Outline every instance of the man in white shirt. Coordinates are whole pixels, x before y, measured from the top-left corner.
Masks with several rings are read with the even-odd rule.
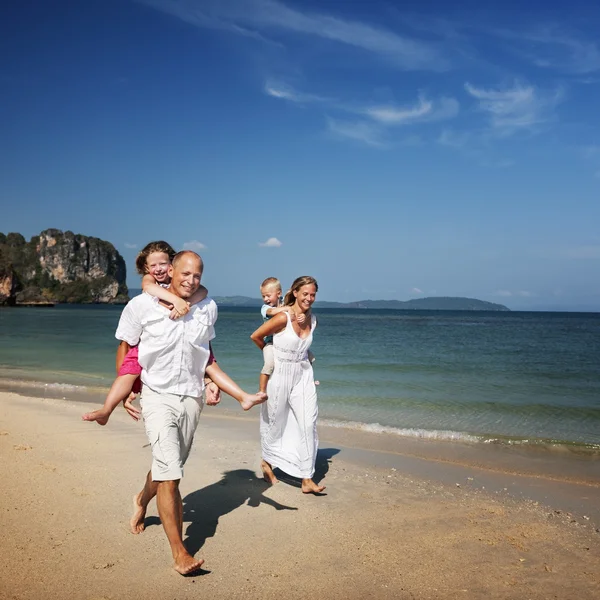
[[[214,327],[217,317],[217,307],[213,300],[208,298],[192,306],[188,314],[177,320],[168,319],[170,312],[158,299],[147,294],[141,294],[130,301],[123,311],[116,333],[117,338],[132,346],[139,343],[139,362],[143,369],[141,376],[143,386],[141,400],[142,415],[152,450],[153,462],[142,491],[134,497],[134,514],[131,522],[132,532],[139,533],[144,530],[144,519],[148,503],[156,495],[159,514],[175,560],[174,568],[184,576],[198,570],[204,561],[191,556],[183,544],[183,506],[178,484],[183,474],[183,466],[189,454],[202,409],[202,396],[204,389],[204,375],[210,354],[209,341],[215,337]],[[175,256],[169,269],[171,278],[170,291],[184,299],[190,298],[199,287],[203,269],[202,259],[195,252],[183,251]]]

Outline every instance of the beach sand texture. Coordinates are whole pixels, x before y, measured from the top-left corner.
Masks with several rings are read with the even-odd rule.
[[[131,598],[158,599],[381,598],[600,599],[600,536],[594,523],[530,502],[513,500],[460,484],[440,483],[379,464],[367,467],[321,431],[319,471],[325,473],[326,497],[305,496],[295,487],[284,482],[269,488],[256,474],[260,456],[257,421],[219,416],[219,409],[206,407],[180,489],[184,502],[184,530],[188,548],[206,561],[199,576],[183,578],[172,569],[168,544],[152,502],[143,535],[131,535],[128,530],[132,495],[140,489],[151,458],[142,425],[135,425],[120,408],[105,428],[79,420],[90,404],[28,398],[9,393],[0,393],[0,509],[2,528],[0,539],[0,598],[9,599],[73,598],[91,600]]]

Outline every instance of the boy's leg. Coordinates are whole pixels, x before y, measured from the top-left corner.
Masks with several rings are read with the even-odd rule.
[[[274,359],[273,344],[270,343],[264,346],[263,351],[263,356],[264,362],[259,379],[259,392],[263,392],[266,393],[268,381],[274,369]]]
[[[265,402],[267,398],[266,393],[261,392],[254,394],[250,394],[241,389],[220,367],[215,361],[206,368],[206,373],[220,389],[238,401],[244,410],[248,410],[254,406]]]
[[[102,408],[98,410],[87,413],[82,416],[82,419],[86,421],[95,421],[100,425],[106,425],[110,416],[118,404],[127,398],[131,392],[138,375],[134,374],[119,375],[113,383]]]

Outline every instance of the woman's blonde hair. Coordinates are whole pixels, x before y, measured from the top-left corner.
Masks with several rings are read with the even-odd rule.
[[[305,285],[309,285],[311,284],[315,286],[316,291],[318,291],[318,284],[315,278],[310,276],[301,276],[294,280],[291,287],[284,297],[284,305],[288,306],[292,306],[296,299],[293,293],[298,290]]]
[[[171,262],[176,253],[170,244],[164,241],[154,241],[147,244],[140,252],[137,256],[135,263],[137,272],[143,276],[147,273],[147,259],[149,255],[155,252],[159,252],[167,254],[169,258],[169,262]]]

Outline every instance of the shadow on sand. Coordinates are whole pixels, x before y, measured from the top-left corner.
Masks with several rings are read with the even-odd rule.
[[[340,452],[340,449],[335,448],[318,449],[315,467],[315,473],[313,477],[313,481],[318,484],[324,479],[329,469],[332,458]],[[279,469],[275,468],[274,471],[278,479],[283,482],[298,488],[301,488],[301,480],[293,477],[285,473]]]
[[[257,507],[262,503],[268,504],[277,510],[297,510],[297,508],[281,504],[262,494],[271,486],[262,479],[258,479],[253,471],[246,469],[239,469],[225,472],[221,480],[208,486],[189,494],[183,498],[183,513],[184,522],[190,522],[185,531],[186,537],[185,544],[190,554],[195,555],[205,543],[206,539],[214,536],[220,517],[236,509],[246,503],[252,507]]]

